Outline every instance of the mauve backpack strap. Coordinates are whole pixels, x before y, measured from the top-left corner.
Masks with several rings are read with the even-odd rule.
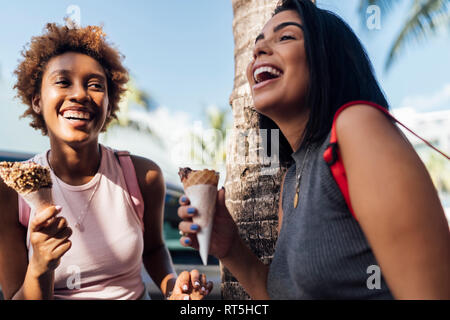
[[[115,151],[115,154],[119,161],[125,178],[126,186],[130,195],[132,202],[134,208],[138,216],[142,230],[144,230],[144,224],[143,220],[144,214],[144,201],[140,189],[135,169],[129,153],[128,151]]]
[[[450,157],[432,145],[427,141],[419,136],[391,115],[386,109],[375,103],[366,101],[354,101],[342,106],[335,114],[332,126],[329,147],[324,151],[323,157],[330,168],[332,174],[343,196],[350,211],[355,219],[357,220],[356,216],[351,205],[346,174],[338,146],[338,139],[336,131],[336,121],[341,112],[349,107],[356,105],[365,105],[376,108],[386,114],[389,118],[393,120],[410,132],[415,136],[421,140],[427,145],[445,157],[450,160]]]
[[[19,194],[18,197],[18,204],[19,220],[20,224],[24,226],[26,229],[28,226],[30,217],[31,209],[25,201]]]
[[[142,230],[144,230],[143,215],[144,217],[144,203],[142,195],[139,186],[134,166],[131,159],[129,152],[125,151],[115,151],[115,154],[118,159],[124,174],[127,190],[130,195],[132,202],[134,208],[138,216]],[[19,221],[23,226],[27,228],[28,226],[31,210],[31,209],[22,197],[18,194],[18,201]]]

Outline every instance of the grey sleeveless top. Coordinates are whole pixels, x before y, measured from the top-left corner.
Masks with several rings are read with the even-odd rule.
[[[287,171],[283,187],[282,203],[283,207],[283,220],[273,260],[270,266],[267,282],[269,296],[273,299],[389,299],[393,298],[382,275],[382,271],[377,273],[378,264],[363,232],[358,223],[350,212],[323,156],[330,139],[330,134],[322,142],[310,144],[310,150],[306,160],[305,156],[308,147],[304,145],[292,155],[295,162]],[[298,206],[294,209],[294,199],[296,187],[296,178],[301,169],[304,160],[305,164],[301,180]]]

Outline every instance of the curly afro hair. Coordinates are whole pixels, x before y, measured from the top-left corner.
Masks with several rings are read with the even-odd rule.
[[[98,61],[104,69],[107,78],[108,88],[108,94],[111,111],[110,117],[108,117],[102,130],[105,131],[107,126],[112,120],[117,118],[118,105],[122,95],[127,90],[126,85],[129,79],[128,71],[123,67],[122,62],[123,56],[111,45],[106,40],[106,36],[101,27],[95,26],[90,26],[74,29],[52,23],[48,23],[44,31],[43,35],[33,37],[28,47],[23,50],[22,55],[24,59],[20,63],[14,73],[17,77],[17,81],[13,88],[18,90],[18,96],[22,102],[28,106],[22,117],[31,117],[32,119],[30,126],[36,129],[41,129],[43,136],[48,134],[45,122],[42,116],[34,112],[32,108],[32,100],[35,95],[40,93],[42,78],[44,72],[48,61],[54,57],[69,52],[76,52],[88,55]]]

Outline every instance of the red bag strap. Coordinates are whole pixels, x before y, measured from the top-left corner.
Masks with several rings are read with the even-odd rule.
[[[450,157],[435,147],[429,142],[418,135],[395,118],[386,109],[375,103],[367,101],[353,101],[342,106],[336,113],[334,117],[331,132],[330,143],[322,156],[329,166],[332,174],[343,196],[350,211],[355,219],[357,220],[356,216],[351,205],[346,174],[338,146],[338,139],[336,131],[336,121],[341,112],[349,107],[356,105],[367,105],[375,108],[381,111],[393,120],[399,124],[434,150],[450,160]]]

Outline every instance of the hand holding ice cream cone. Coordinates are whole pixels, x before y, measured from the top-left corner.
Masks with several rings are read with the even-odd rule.
[[[236,224],[225,206],[225,189],[222,189],[217,192],[217,196],[215,206],[215,210],[210,238],[209,253],[220,259],[225,258],[230,252],[234,241],[240,239]],[[199,249],[199,243],[197,239],[197,234],[202,228],[193,222],[194,218],[198,215],[198,210],[191,202],[188,196],[184,195],[179,200],[180,206],[178,210],[178,215],[183,220],[179,225],[180,233],[184,235],[180,238],[180,243],[184,246]]]
[[[72,233],[70,226],[69,228],[65,218],[56,216],[61,212],[61,207],[57,206],[50,206],[37,214],[30,222],[30,242],[33,252],[29,267],[35,277],[40,277],[55,270],[59,264],[61,257],[71,248],[71,242],[69,239]]]
[[[67,239],[72,235],[72,230],[68,227],[66,219],[57,216],[61,211],[61,207],[56,207],[53,205],[52,192],[52,183],[49,169],[33,162],[0,162],[0,177],[4,180],[5,184],[14,189],[27,203],[36,213],[29,223],[30,239],[31,249],[33,253],[29,263],[29,269],[34,277],[39,278],[52,272],[59,265],[60,259],[71,247],[71,242]]]
[[[198,229],[197,238],[199,246],[200,255],[204,265],[207,265],[207,261],[209,250],[211,233],[213,225],[213,221],[217,194],[217,186],[219,178],[219,173],[213,170],[193,170],[189,168],[180,168],[179,175],[184,187],[184,191],[189,198],[191,202],[196,208],[198,214],[192,219]]]

